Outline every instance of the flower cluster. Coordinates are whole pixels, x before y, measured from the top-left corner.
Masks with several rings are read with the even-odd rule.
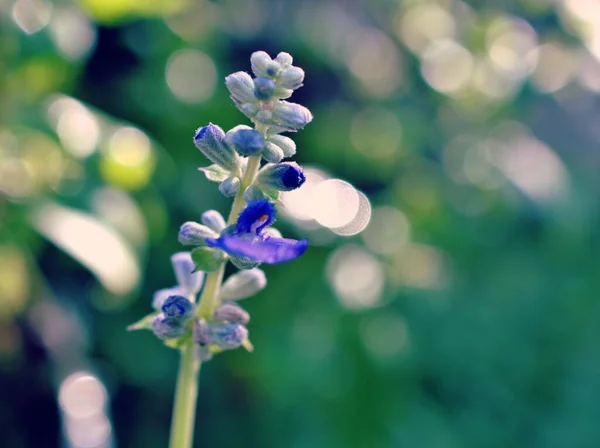
[[[312,120],[311,112],[301,105],[285,101],[304,81],[304,70],[292,65],[294,59],[287,53],[280,53],[272,60],[266,52],[254,52],[251,57],[252,76],[242,71],[226,76],[225,82],[235,106],[254,123],[254,128],[241,124],[225,132],[212,122],[198,129],[194,136],[194,145],[214,164],[200,169],[209,181],[219,182],[218,190],[226,197],[235,197],[228,221],[216,210],[208,210],[201,215],[199,222],[189,220],[180,227],[178,239],[182,245],[194,247],[190,252],[178,252],[171,259],[177,280],[177,286],[157,291],[153,298],[154,312],[129,328],[149,328],[168,345],[177,348],[194,343],[198,359],[207,360],[215,353],[242,346],[251,351],[247,326],[251,317],[235,302],[260,292],[266,285],[265,273],[257,267],[262,263],[275,264],[292,260],[303,254],[307,247],[307,241],[284,238],[272,227],[276,214],[275,205],[280,191],[290,191],[300,187],[306,180],[302,169],[296,162],[282,161],[296,154],[296,146],[293,140],[281,133],[298,131]],[[228,260],[241,271],[232,275],[221,285],[225,264]],[[204,288],[200,301],[196,300],[204,282]]]

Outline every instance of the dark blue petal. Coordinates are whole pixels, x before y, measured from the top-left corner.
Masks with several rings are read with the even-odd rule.
[[[207,244],[217,247],[234,256],[246,257],[262,263],[275,264],[292,260],[303,254],[306,249],[308,244],[307,240],[297,240],[264,236],[258,236],[252,237],[248,235],[230,235],[224,234],[218,239],[206,239]]]
[[[276,212],[273,204],[266,200],[256,200],[248,203],[245,209],[241,212],[236,225],[235,233],[240,234],[247,234],[251,233],[258,236],[264,228],[270,226],[275,220]]]

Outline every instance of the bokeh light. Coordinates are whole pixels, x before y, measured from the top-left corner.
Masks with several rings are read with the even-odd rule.
[[[175,96],[182,101],[190,103],[199,103],[205,101],[212,95],[216,85],[217,72],[213,60],[207,55],[197,50],[185,49],[177,52],[170,57],[167,63],[165,75],[167,84]]]
[[[342,305],[351,310],[359,310],[373,307],[379,304],[383,290],[385,281],[384,269],[379,261],[371,254],[358,246],[352,245],[345,245],[333,252],[328,261],[326,269],[329,281]]]

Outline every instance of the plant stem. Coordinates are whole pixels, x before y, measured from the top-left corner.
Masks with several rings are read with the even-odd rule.
[[[193,341],[191,341],[181,350],[181,355],[180,368],[177,381],[170,438],[170,448],[190,448],[192,445],[196,403],[198,388],[197,378],[201,364],[200,360],[194,359],[194,350]]]
[[[202,362],[194,357],[194,342],[191,337],[181,350],[180,368],[177,381],[169,447],[174,448],[192,448],[196,404],[198,392],[198,376]],[[220,288],[225,270],[226,263],[222,263],[217,271],[209,273],[206,277],[204,288],[198,304],[197,317],[209,317],[218,305]],[[244,175],[241,181],[239,190],[235,198],[227,221],[229,225],[235,223],[245,203],[243,196],[244,191],[252,184],[260,166],[261,155],[249,157]]]

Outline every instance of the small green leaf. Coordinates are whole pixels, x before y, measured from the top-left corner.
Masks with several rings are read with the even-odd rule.
[[[127,329],[129,331],[145,329],[151,329],[152,325],[152,320],[160,313],[156,312],[154,312],[147,315],[141,319],[134,323],[128,326]]]
[[[177,349],[179,349],[185,345],[189,340],[189,334],[187,334],[183,336],[178,338],[173,339],[169,339],[163,340],[164,345],[170,348]]]
[[[195,271],[212,272],[217,270],[226,258],[223,252],[217,249],[206,247],[198,247],[191,252],[191,256],[195,266]]]
[[[230,176],[230,172],[218,165],[214,164],[207,167],[202,167],[198,169],[203,172],[206,177],[209,181],[218,182],[222,182]]]

